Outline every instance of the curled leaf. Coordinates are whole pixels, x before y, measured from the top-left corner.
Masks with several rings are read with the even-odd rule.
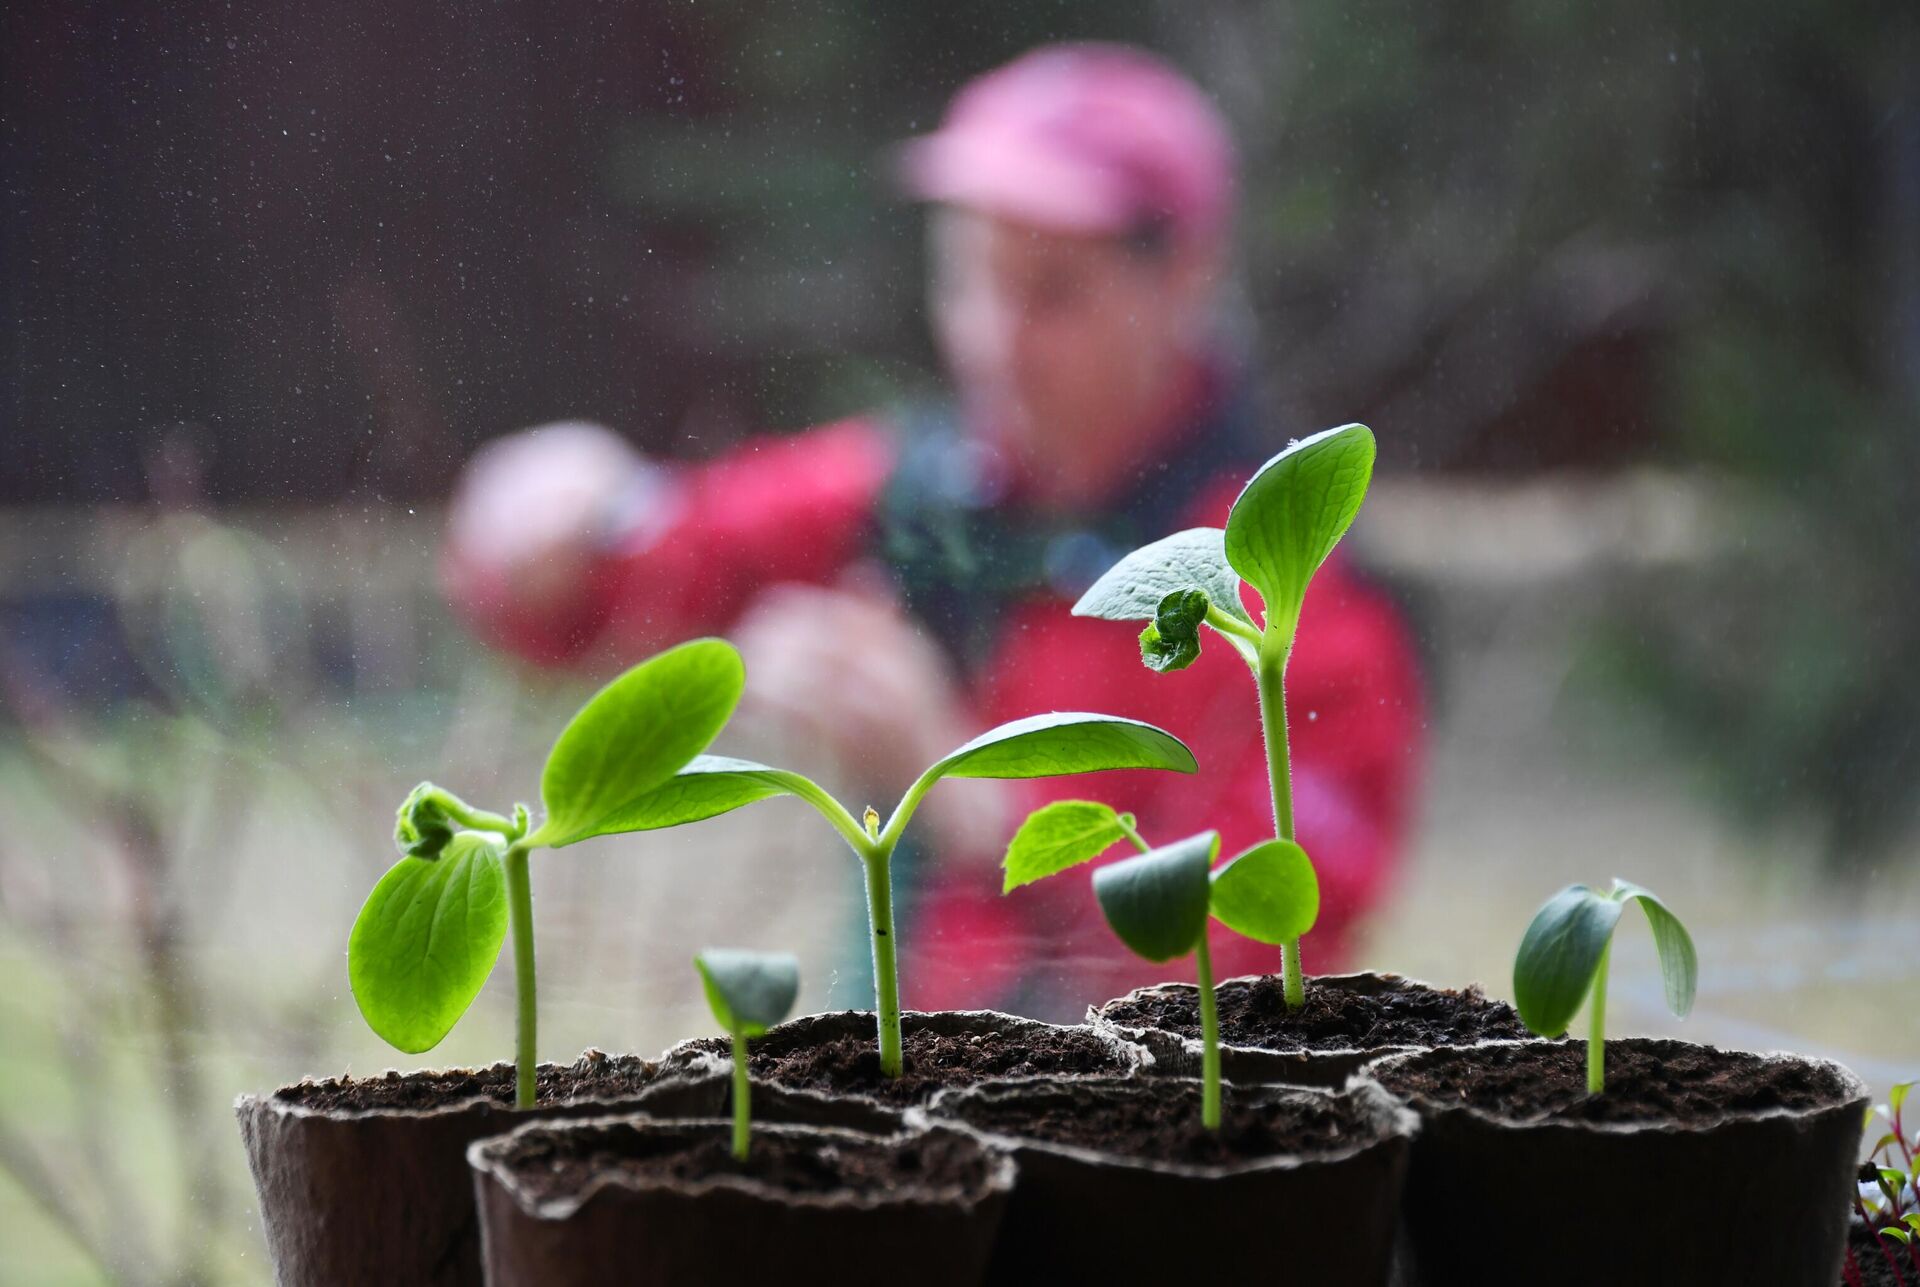
[[[396,846],[403,855],[428,860],[437,858],[454,836],[456,826],[444,807],[441,791],[430,782],[422,782],[413,789],[399,807],[396,818],[395,837]]]
[[[1142,660],[1152,670],[1163,673],[1185,669],[1200,655],[1200,628],[1207,614],[1209,602],[1205,593],[1195,590],[1179,590],[1166,595],[1158,605],[1154,622],[1145,628],[1140,637]]]
[[[707,948],[694,957],[708,1001],[716,1020],[729,1032],[755,1037],[787,1016],[795,1002],[799,985],[799,969],[796,957],[785,953],[765,953],[739,949]]]
[[[1208,831],[1101,868],[1093,876],[1094,891],[1110,927],[1128,948],[1149,961],[1162,962],[1193,952],[1206,928],[1209,903],[1209,869],[1221,843],[1218,832]]]

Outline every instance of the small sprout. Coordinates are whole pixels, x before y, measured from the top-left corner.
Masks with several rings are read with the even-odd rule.
[[[1916,1082],[1902,1082],[1891,1086],[1886,1102],[1869,1109],[1865,1122],[1869,1129],[1882,1124],[1888,1129],[1872,1144],[1854,1200],[1854,1211],[1864,1226],[1880,1236],[1879,1250],[1897,1282],[1920,1282],[1920,1161],[1920,1127],[1909,1132],[1903,1108]],[[1865,1281],[1851,1246],[1845,1259],[1849,1282]],[[1903,1271],[1893,1245],[1904,1246],[1909,1269]]]
[[[800,987],[797,958],[785,953],[762,953],[736,949],[708,948],[694,958],[714,1018],[731,1036],[733,1069],[733,1156],[742,1163],[748,1158],[750,1139],[750,1086],[748,1072],[748,1041],[788,1017]]]
[[[1248,665],[1254,677],[1268,753],[1276,838],[1295,841],[1284,689],[1285,670],[1309,583],[1351,524],[1368,489],[1375,453],[1373,434],[1365,425],[1349,424],[1290,444],[1255,472],[1234,503],[1225,528],[1191,528],[1132,551],[1110,569],[1075,604],[1076,615],[1147,623],[1139,638],[1143,663],[1158,673],[1185,669],[1200,655],[1202,622],[1220,634]],[[1305,1002],[1299,938],[1303,931],[1281,941],[1285,1003],[1295,1009]],[[1257,625],[1243,603],[1242,582],[1260,594],[1265,620]]]
[[[348,945],[349,982],[362,1015],[374,1032],[403,1052],[420,1053],[435,1047],[468,1009],[494,967],[510,929],[513,937],[517,998],[516,1101],[523,1108],[534,1103],[537,1021],[529,852],[634,829],[630,811],[703,750],[729,719],[740,697],[745,673],[737,652],[723,640],[709,639],[684,643],[635,666],[594,695],[561,732],[547,759],[540,785],[546,820],[535,830],[526,805],[516,805],[511,817],[479,810],[429,782],[415,788],[399,808],[395,836],[403,857],[378,882],[358,913]]]
[[[1596,1095],[1604,1090],[1605,1010],[1612,935],[1628,901],[1638,902],[1650,921],[1660,962],[1667,1004],[1674,1016],[1684,1018],[1691,1010],[1697,987],[1697,960],[1693,942],[1682,924],[1656,895],[1640,886],[1616,879],[1612,890],[1604,894],[1583,885],[1574,884],[1547,900],[1528,927],[1516,956],[1513,976],[1516,1005],[1525,1024],[1538,1035],[1556,1037],[1566,1032],[1583,1001],[1587,1002],[1590,1024],[1587,1051],[1588,1091]]]

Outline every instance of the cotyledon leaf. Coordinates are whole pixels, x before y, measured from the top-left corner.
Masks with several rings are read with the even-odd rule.
[[[1246,623],[1253,624],[1240,596],[1241,579],[1227,560],[1224,529],[1203,527],[1184,530],[1136,549],[1117,562],[1082,595],[1073,608],[1074,615],[1114,620],[1152,620],[1165,596],[1179,591],[1196,590],[1206,595],[1209,602]]]

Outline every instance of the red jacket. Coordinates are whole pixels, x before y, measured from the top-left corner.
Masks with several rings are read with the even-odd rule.
[[[878,505],[898,455],[895,441],[881,425],[861,419],[755,444],[710,463],[674,471],[668,521],[630,548],[610,550],[573,620],[516,618],[508,599],[450,566],[447,583],[458,607],[486,638],[534,660],[562,664],[592,644],[631,639],[636,653],[682,637],[725,630],[760,587],[784,581],[826,582],[869,549]],[[1273,835],[1269,788],[1255,694],[1244,665],[1221,640],[1208,638],[1195,665],[1171,675],[1153,675],[1140,662],[1135,624],[1072,617],[1069,597],[1039,589],[1005,603],[985,661],[968,677],[981,727],[1047,710],[1091,710],[1143,719],[1168,728],[1196,750],[1198,776],[1136,771],[1011,784],[1027,808],[1058,798],[1094,798],[1136,814],[1143,836],[1160,843],[1210,828],[1222,832],[1224,857]],[[1315,578],[1307,598],[1287,680],[1297,832],[1318,868],[1324,907],[1303,948],[1309,970],[1323,973],[1344,963],[1346,936],[1356,917],[1378,902],[1398,855],[1414,792],[1422,718],[1420,687],[1408,636],[1392,603],[1335,557]],[[1063,1013],[1170,973],[1127,954],[1103,925],[1084,872],[1001,895],[995,883],[935,871],[924,882],[902,944],[908,1006],[918,1009],[982,1007],[1018,998],[1029,1012]],[[1218,976],[1277,970],[1280,953],[1216,927],[1213,942]],[[1223,523],[1241,475],[1205,485],[1164,529]]]

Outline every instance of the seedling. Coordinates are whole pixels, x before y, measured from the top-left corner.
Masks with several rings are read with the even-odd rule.
[[[798,962],[792,955],[710,948],[695,957],[710,1009],[731,1038],[733,1066],[733,1117],[732,1150],[735,1159],[744,1163],[750,1154],[750,1087],[748,1071],[748,1041],[788,1016],[796,999],[799,983]]]
[[[1207,931],[1208,916],[1255,940],[1275,946],[1297,938],[1318,914],[1318,890],[1307,854],[1292,841],[1269,840],[1214,868],[1221,837],[1212,830],[1154,850],[1140,837],[1131,817],[1096,801],[1056,801],[1032,813],[1014,836],[1004,861],[1006,892],[1088,861],[1124,837],[1141,851],[1140,855],[1102,868],[1093,877],[1094,890],[1110,927],[1131,950],[1149,961],[1164,962],[1191,952],[1195,959],[1202,1033],[1203,1125],[1218,1130],[1221,1118],[1218,1019]]]
[[[1909,1132],[1904,1119],[1904,1105],[1916,1082],[1894,1084],[1885,1103],[1868,1110],[1867,1127],[1884,1126],[1885,1132],[1877,1139],[1861,1172],[1863,1181],[1855,1197],[1855,1211],[1866,1228],[1876,1233],[1880,1252],[1896,1283],[1920,1283],[1920,1165],[1915,1162],[1920,1150],[1920,1129]],[[1856,1287],[1865,1281],[1852,1249],[1848,1248],[1845,1266],[1845,1280]],[[1893,1245],[1902,1245],[1909,1268],[1903,1270]]]
[[[1516,956],[1513,976],[1516,1005],[1523,1022],[1539,1036],[1556,1037],[1566,1032],[1584,1000],[1588,1005],[1587,1086],[1590,1094],[1604,1091],[1606,1000],[1612,936],[1628,901],[1638,902],[1650,922],[1659,958],[1668,1009],[1682,1019],[1691,1011],[1697,987],[1697,960],[1694,945],[1685,927],[1653,892],[1618,878],[1606,894],[1577,883],[1569,886],[1544,903],[1527,929]]]
[[[1295,841],[1283,679],[1308,585],[1351,524],[1367,490],[1375,454],[1374,436],[1366,426],[1352,423],[1296,442],[1266,462],[1251,478],[1234,503],[1225,528],[1191,528],[1134,550],[1108,571],[1075,604],[1075,615],[1148,622],[1140,637],[1143,662],[1155,672],[1179,671],[1200,654],[1202,623],[1221,635],[1248,664],[1255,681],[1268,759],[1275,833],[1280,840]],[[1298,935],[1282,945],[1284,994],[1289,1009],[1304,1004],[1304,979]],[[1242,600],[1242,581],[1256,590],[1264,606],[1264,619],[1257,624]]]
[[[541,777],[544,820],[534,829],[527,805],[516,805],[511,816],[479,810],[431,782],[416,786],[399,809],[395,838],[403,856],[379,881],[358,914],[349,942],[349,982],[363,1017],[377,1034],[401,1051],[418,1054],[436,1046],[464,1014],[489,976],[511,927],[517,992],[516,1103],[524,1109],[535,1101],[537,1010],[529,855],[536,848],[562,848],[590,838],[635,830],[634,808],[710,743],[732,714],[741,694],[745,672],[737,651],[721,639],[702,639],[679,645],[636,666],[603,688],[568,723],[551,748]]]
[[[665,828],[707,819],[771,797],[792,795],[808,803],[835,829],[861,862],[865,877],[876,990],[880,1061],[884,1076],[897,1077],[903,1068],[896,939],[891,884],[891,859],[907,826],[925,795],[943,778],[1038,778],[1124,768],[1151,768],[1193,773],[1197,766],[1189,749],[1175,737],[1152,725],[1118,717],[1084,713],[1052,713],[1012,721],[985,732],[927,768],[908,789],[882,827],[878,812],[868,807],[859,820],[818,784],[797,773],[741,759],[702,755],[620,817],[624,826],[634,829]]]

